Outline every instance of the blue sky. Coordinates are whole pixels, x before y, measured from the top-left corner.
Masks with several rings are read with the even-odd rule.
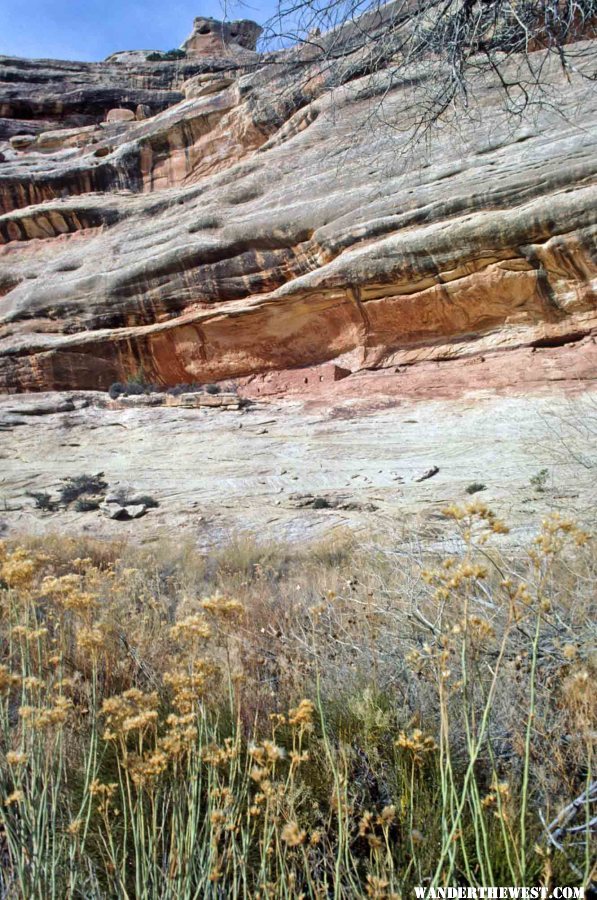
[[[247,18],[262,22],[273,12],[275,0],[248,0],[244,4],[228,2],[226,6],[218,0],[204,0],[192,2],[187,0],[98,0],[0,0],[0,54],[38,58],[51,58],[77,60],[101,60],[114,51],[128,49],[156,49],[167,50],[178,46],[191,31],[193,18],[198,15],[212,16],[221,19]]]

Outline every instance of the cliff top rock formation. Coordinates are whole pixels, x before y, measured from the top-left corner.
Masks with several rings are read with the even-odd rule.
[[[181,49],[188,54],[205,57],[232,56],[241,49],[255,51],[257,40],[263,30],[257,23],[249,20],[241,20],[230,22],[222,22],[212,18],[198,17],[194,19],[192,34],[181,44]]]
[[[118,55],[101,64],[0,58],[0,390],[102,389],[141,370],[148,380],[163,384],[236,378],[334,360],[349,371],[500,352],[522,346],[576,345],[591,340],[596,328],[596,98],[583,74],[595,63],[592,43],[578,43],[576,65],[564,73],[554,57],[533,56],[543,66],[545,99],[517,124],[506,118],[495,83],[480,77],[476,85],[481,115],[438,130],[428,148],[408,156],[407,137],[379,125],[379,110],[408,129],[418,81],[435,77],[428,72],[400,82],[382,71],[372,77],[359,50],[334,72],[306,47],[263,57],[249,50],[257,35],[252,23],[213,24],[197,19],[185,59],[155,62]]]

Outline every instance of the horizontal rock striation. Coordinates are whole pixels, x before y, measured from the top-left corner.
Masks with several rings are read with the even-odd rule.
[[[162,384],[225,379],[334,361],[350,371],[532,346],[572,345],[595,332],[597,324],[596,99],[581,70],[591,64],[591,44],[579,44],[578,69],[564,75],[552,59],[544,62],[549,99],[515,129],[505,118],[496,85],[480,82],[482,119],[461,121],[460,132],[440,127],[426,152],[406,154],[406,139],[375,122],[382,96],[385,117],[408,123],[414,86],[363,73],[362,59],[354,58],[341,79],[303,50],[262,56],[246,48],[223,41],[220,55],[151,62],[126,53],[95,64],[0,59],[0,390],[102,389],[141,370],[147,379]],[[114,108],[130,110],[132,115],[107,117]],[[203,19],[194,32],[199,47]]]

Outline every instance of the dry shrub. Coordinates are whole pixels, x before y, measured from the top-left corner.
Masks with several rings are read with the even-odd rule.
[[[505,527],[482,502],[444,511],[456,534],[447,553],[415,536],[395,546],[381,540],[364,547],[342,533],[321,545],[298,549],[239,538],[214,554],[202,554],[189,544],[135,547],[61,538],[2,546],[0,568],[0,786],[4,864],[0,876],[2,896],[271,897],[396,897],[418,884],[587,883],[591,876],[591,820],[595,814],[594,745],[597,713],[595,691],[595,541],[568,520],[551,517],[530,547],[516,552],[499,550]]]

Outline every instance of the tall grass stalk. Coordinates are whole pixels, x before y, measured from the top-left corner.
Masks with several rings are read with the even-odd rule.
[[[227,560],[210,585],[210,564],[186,556],[179,583],[163,575],[156,560],[147,571],[101,549],[78,557],[3,545],[0,554],[0,898],[122,898],[146,900],[198,900],[202,898],[396,898],[419,884],[586,883],[594,876],[595,818],[593,747],[596,722],[594,692],[594,547],[585,532],[563,519],[549,520],[525,558],[498,556],[489,543],[506,529],[486,507],[477,502],[445,512],[459,529],[462,550],[445,559],[432,553],[393,570],[382,554],[360,559],[356,581],[354,555],[319,551],[312,564],[268,551],[267,564],[246,551],[236,567]],[[545,825],[560,809],[568,811],[555,835]]]

